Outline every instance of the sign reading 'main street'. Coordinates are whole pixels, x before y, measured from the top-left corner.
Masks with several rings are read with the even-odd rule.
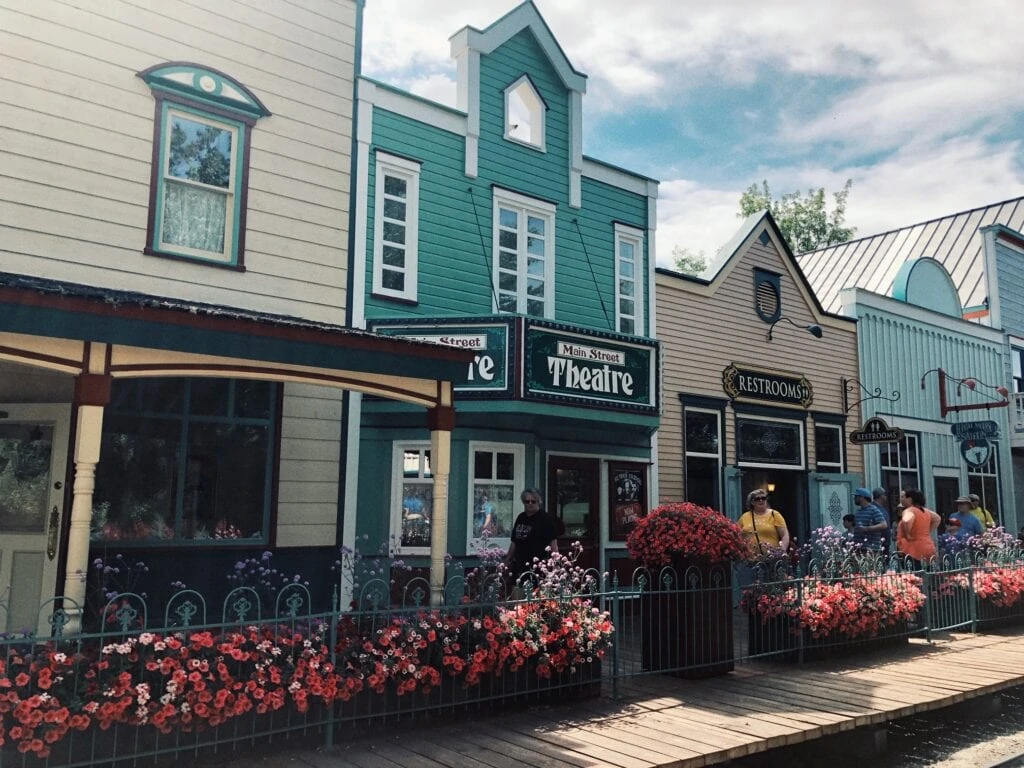
[[[806,377],[789,376],[768,371],[743,367],[733,363],[724,369],[722,375],[723,389],[733,400],[754,401],[809,408],[813,402],[813,389]]]
[[[530,323],[525,333],[524,348],[525,373],[524,380],[524,397],[535,399],[574,400],[582,404],[605,407],[614,406],[656,411],[657,401],[655,381],[657,344],[635,344],[615,339],[573,333]]]

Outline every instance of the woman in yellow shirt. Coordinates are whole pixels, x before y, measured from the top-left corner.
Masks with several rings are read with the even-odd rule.
[[[788,530],[783,516],[767,504],[767,492],[762,489],[756,489],[747,494],[747,510],[740,517],[739,524],[752,552],[764,554],[770,549],[778,549],[787,550],[790,542]]]

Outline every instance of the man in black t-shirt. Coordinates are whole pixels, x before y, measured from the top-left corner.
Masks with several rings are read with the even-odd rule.
[[[523,491],[520,496],[525,510],[518,515],[513,525],[511,536],[511,543],[505,560],[513,578],[517,578],[531,567],[534,559],[546,559],[549,554],[547,548],[556,553],[558,531],[555,521],[543,510],[541,494],[538,490],[530,488]]]

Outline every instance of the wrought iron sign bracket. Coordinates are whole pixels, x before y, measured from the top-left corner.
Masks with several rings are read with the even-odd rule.
[[[870,391],[864,384],[857,379],[848,379],[844,377],[841,379],[842,385],[842,398],[844,410],[847,414],[858,405],[866,401],[876,399],[884,400],[888,402],[897,402],[901,397],[901,393],[895,389],[890,396],[882,395],[882,389],[877,387]],[[856,401],[850,402],[849,399],[852,394],[858,394],[858,387],[865,394]]]
[[[950,376],[940,367],[926,372],[922,375],[920,387],[923,391],[926,386],[926,378],[931,373],[936,372],[938,376],[940,411],[942,419],[949,413],[956,412],[1003,407],[1009,407],[1009,390],[1003,385],[991,385],[971,376],[960,378]],[[956,396],[960,397],[965,388],[971,391],[976,391],[978,387],[983,387],[996,393],[1001,399],[982,402],[953,405],[949,405],[946,388],[947,380],[957,383]]]

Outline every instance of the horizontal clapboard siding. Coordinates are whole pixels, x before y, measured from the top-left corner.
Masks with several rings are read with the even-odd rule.
[[[108,287],[337,322],[345,318],[352,103],[356,24],[354,2],[223,0],[202,4],[171,0],[156,7],[138,0],[111,0],[95,7],[59,1],[0,0],[0,143],[5,157],[0,169],[0,242],[4,270]],[[249,87],[274,114],[258,121],[252,133],[244,274],[204,265],[144,256],[154,113],[153,93],[135,73],[165,61],[187,61],[222,71]]]
[[[660,496],[669,499],[685,499],[683,481],[682,408],[680,394],[725,398],[721,373],[730,363],[772,370],[782,374],[806,376],[814,389],[813,411],[843,416],[841,378],[854,376],[857,369],[857,346],[855,324],[839,322],[825,326],[821,341],[788,324],[778,325],[770,343],[765,339],[769,326],[760,319],[754,308],[753,268],[757,267],[781,273],[782,313],[801,326],[820,322],[792,275],[790,264],[770,245],[764,246],[755,240],[736,260],[713,295],[702,295],[692,282],[659,272],[656,281],[657,328],[663,355],[663,413],[658,439]],[[725,418],[726,464],[736,464],[734,418]],[[862,451],[848,450],[848,471],[859,474],[863,471]],[[808,467],[814,467],[813,419],[808,419]],[[860,412],[856,408],[848,415],[848,426],[857,422]]]

